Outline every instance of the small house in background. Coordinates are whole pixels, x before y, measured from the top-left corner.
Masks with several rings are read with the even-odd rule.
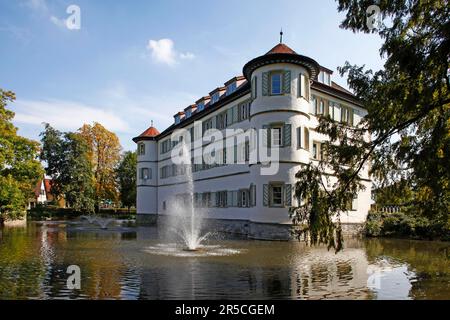
[[[36,185],[34,189],[34,196],[29,202],[28,209],[34,208],[39,204],[43,205],[50,204],[58,205],[60,207],[65,207],[65,202],[63,198],[55,203],[56,199],[52,193],[52,178],[44,176]]]

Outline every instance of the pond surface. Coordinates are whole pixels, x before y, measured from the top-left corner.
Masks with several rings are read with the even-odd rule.
[[[172,246],[165,240],[156,227],[136,227],[132,225],[113,226],[106,231],[84,222],[29,222],[26,227],[0,228],[0,299],[450,299],[450,243],[383,239],[346,240],[344,251],[337,254],[324,248],[312,248],[297,242],[276,242],[230,239],[210,240],[207,247],[211,254],[171,254]],[[81,269],[81,290],[71,290],[67,288],[67,267],[75,264]]]

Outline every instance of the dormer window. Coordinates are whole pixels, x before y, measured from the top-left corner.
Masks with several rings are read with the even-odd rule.
[[[181,116],[177,115],[175,117],[175,124],[179,124],[180,122],[180,117]]]
[[[216,103],[218,100],[219,102],[220,94],[221,93],[217,92],[213,94],[211,98],[211,103]]]
[[[330,86],[331,86],[331,76],[332,72],[330,71],[325,70],[321,70],[318,76],[318,81],[321,83],[326,84]]]
[[[188,109],[188,111],[187,109],[185,113],[186,117],[187,118],[191,117],[192,113],[191,109]]]
[[[237,85],[236,87],[236,82],[233,82],[227,86],[226,90],[226,94],[227,96],[231,94],[236,91]]]
[[[197,110],[200,111],[204,110],[204,105],[205,107],[204,102],[201,102],[197,104]]]
[[[325,82],[327,85],[331,85],[331,75],[329,73],[325,73]]]
[[[270,83],[271,95],[281,95],[282,93],[282,73],[280,72],[272,72],[270,76]]]

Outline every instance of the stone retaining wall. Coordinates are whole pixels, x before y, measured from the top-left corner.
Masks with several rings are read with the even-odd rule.
[[[292,226],[287,224],[258,223],[246,220],[216,219],[207,218],[204,227],[209,230],[245,236],[250,239],[265,240],[276,240],[287,241],[293,239],[291,232]],[[167,223],[167,215],[143,214],[138,214],[136,220],[137,224],[142,225],[153,225],[158,224],[162,225]],[[342,225],[344,237],[352,237],[359,236],[362,234],[363,224],[344,224]]]

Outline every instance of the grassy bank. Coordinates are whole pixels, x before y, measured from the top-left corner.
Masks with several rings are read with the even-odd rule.
[[[75,211],[70,208],[61,208],[54,206],[49,205],[47,206],[38,206],[27,211],[27,216],[29,220],[44,220],[48,219],[53,220],[68,220],[76,218],[86,214],[85,212],[81,212]],[[134,219],[136,214],[136,210],[132,208],[129,212],[127,208],[108,209],[100,209],[98,215],[103,216],[112,216],[118,219]]]
[[[412,213],[401,212],[391,213],[372,211],[370,211],[368,215],[365,230],[366,236],[371,237],[386,237],[405,238],[423,240],[435,240],[450,241],[450,230],[449,225],[434,221],[422,216],[415,215]]]

